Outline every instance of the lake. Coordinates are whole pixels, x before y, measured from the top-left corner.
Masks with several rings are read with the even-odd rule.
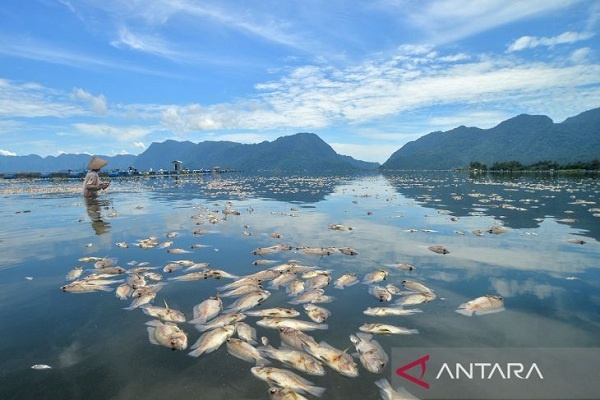
[[[133,299],[121,300],[112,292],[64,293],[67,272],[80,265],[88,275],[95,265],[78,261],[83,257],[108,257],[127,270],[145,263],[163,276],[165,284],[151,303],[182,311],[190,321],[193,307],[235,279],[168,280],[184,274],[183,269],[168,273],[162,269],[172,261],[190,260],[241,277],[294,260],[300,265],[329,270],[333,281],[323,289],[334,300],[320,305],[331,311],[327,328],[306,333],[341,350],[355,351],[349,338],[364,323],[383,322],[420,331],[414,335],[379,335],[375,337],[387,353],[398,347],[600,347],[600,185],[598,179],[555,175],[481,176],[447,172],[345,176],[257,176],[238,174],[176,176],[114,180],[109,189],[90,205],[80,196],[81,181],[62,180],[0,181],[0,321],[0,399],[268,399],[268,385],[251,374],[252,364],[230,355],[225,345],[198,358],[150,343],[145,323],[153,319],[139,309],[125,310]],[[362,313],[368,307],[387,306],[369,293],[369,286],[361,283],[339,290],[332,282],[346,272],[356,273],[359,279],[381,268],[390,274],[384,282],[402,288],[403,279],[415,280],[434,290],[436,299],[413,307],[423,311],[409,316],[374,317]],[[375,380],[392,377],[393,359],[380,374],[370,373],[355,359],[359,366],[358,378],[345,377],[326,366],[325,376],[299,375],[326,389],[322,399],[381,399]],[[483,295],[503,296],[505,311],[470,317],[454,312],[459,305]],[[302,305],[292,305],[284,287],[274,289],[262,283],[271,294],[256,310],[274,307],[293,308],[301,312],[298,318],[309,322]],[[337,253],[321,256],[302,253],[300,247],[351,247],[358,255]],[[244,319],[277,348],[280,343],[278,330],[256,326],[257,316]],[[253,249],[285,243],[293,248],[260,257],[252,254]],[[135,244],[152,236],[160,243],[172,241],[171,247],[141,248]],[[180,323],[191,346],[202,334],[189,323]],[[442,245],[451,253],[438,255],[427,247]],[[508,232],[490,235],[489,228],[503,226]],[[334,223],[353,228],[346,231],[328,229]],[[400,262],[416,267],[411,271],[394,268]],[[48,364],[52,369],[31,370],[33,364]],[[275,261],[266,265],[253,265],[260,258]],[[225,308],[236,299],[222,297]],[[168,253],[176,247],[190,253]],[[271,366],[285,368],[273,360]]]

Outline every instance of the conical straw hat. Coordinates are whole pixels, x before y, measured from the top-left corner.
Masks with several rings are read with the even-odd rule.
[[[94,156],[92,158],[88,164],[87,168],[90,169],[99,169],[107,165],[108,163],[109,162],[101,158]]]

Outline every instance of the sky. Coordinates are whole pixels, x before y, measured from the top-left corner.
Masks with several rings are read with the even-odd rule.
[[[112,154],[141,154],[152,142],[224,140],[246,143],[258,143],[301,132],[314,132],[341,154],[367,161],[383,162],[405,144],[433,131],[446,131],[461,125],[490,128],[518,114],[547,115],[556,122],[600,106],[600,2],[595,0],[377,0],[365,1],[343,0],[28,0],[7,0],[0,9],[0,155],[24,155],[57,156],[63,153]]]

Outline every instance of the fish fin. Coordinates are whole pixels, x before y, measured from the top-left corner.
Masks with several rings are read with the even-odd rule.
[[[407,334],[418,334],[420,333],[418,329],[408,329]]]
[[[475,311],[464,308],[460,308],[460,305],[459,308],[455,310],[458,313],[467,316],[471,317]]]
[[[197,324],[193,326],[200,332],[204,332],[210,329],[210,327],[202,324]]]
[[[321,387],[309,385],[303,388],[305,391],[317,397],[321,397],[325,392],[326,389],[323,387]]]
[[[357,332],[356,335],[358,337],[362,340],[366,341],[370,341],[373,337],[373,334],[368,333],[364,332]]]
[[[150,343],[156,345],[160,345],[160,344],[156,339],[154,334],[156,328],[152,327],[147,327],[148,336]]]
[[[204,349],[200,347],[188,353],[188,355],[194,357],[198,357],[204,353]]]
[[[474,313],[476,315],[483,315],[497,313],[505,310],[504,306],[500,308],[493,309],[487,310],[475,310]]]

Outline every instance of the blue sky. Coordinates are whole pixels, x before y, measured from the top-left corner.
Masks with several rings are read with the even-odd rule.
[[[127,0],[8,0],[0,9],[0,155],[82,153],[111,155],[140,153],[152,143],[169,139],[190,141],[219,140],[254,143],[300,132],[315,132],[338,152],[363,160],[383,162],[404,144],[430,132],[464,125],[488,128],[518,114],[545,114],[557,122],[600,105],[599,23],[600,2],[593,0],[481,0],[475,1],[343,0]]]

